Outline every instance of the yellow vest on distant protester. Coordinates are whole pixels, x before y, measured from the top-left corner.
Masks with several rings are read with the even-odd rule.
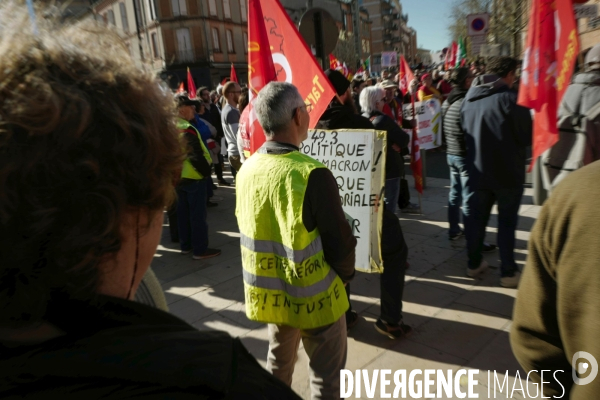
[[[255,154],[246,161],[236,177],[236,214],[241,235],[241,248],[247,317],[251,320],[290,326],[303,329],[310,329],[332,324],[344,315],[349,306],[343,282],[325,260],[321,239],[318,229],[308,233],[302,221],[302,211],[309,175],[315,168],[326,168],[323,164],[296,151],[283,155]]]
[[[195,127],[191,123],[181,118],[177,118],[177,127],[181,132],[179,136],[183,138],[186,129],[191,128],[195,131],[201,146],[203,153],[204,157],[210,165],[212,163],[212,159],[208,150],[204,144],[199,133]],[[181,178],[193,179],[194,180],[199,180],[205,177],[196,170],[188,159],[186,159],[183,164]]]

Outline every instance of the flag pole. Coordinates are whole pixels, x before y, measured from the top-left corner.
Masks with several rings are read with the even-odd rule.
[[[415,96],[411,92],[410,97],[410,103],[412,104],[413,116],[413,124],[416,118],[417,120],[417,114],[415,111]],[[422,193],[417,190],[417,194],[419,197],[419,214],[423,216],[423,204],[421,201],[421,194]],[[417,135],[417,128],[415,124],[413,127],[413,133],[414,139],[412,140],[419,140],[419,137]],[[415,155],[413,154],[413,146],[411,146],[411,158],[412,156],[414,160]],[[419,146],[419,151],[421,151],[421,146]],[[414,171],[413,173],[413,178],[416,179],[414,175]]]

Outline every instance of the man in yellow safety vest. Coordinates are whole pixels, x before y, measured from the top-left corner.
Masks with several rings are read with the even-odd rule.
[[[245,293],[246,313],[249,319],[268,323],[269,349],[266,369],[290,386],[301,338],[310,361],[310,379],[312,399],[337,399],[340,395],[340,370],[345,366],[347,350],[345,313],[349,306],[344,285],[354,277],[355,250],[356,242],[342,209],[337,184],[331,172],[321,163],[299,152],[299,147],[308,134],[309,114],[313,106],[304,102],[295,86],[281,82],[271,82],[261,90],[255,104],[256,113],[265,133],[267,141],[257,152],[244,163],[236,178],[237,205],[236,212],[241,235],[241,247]]]

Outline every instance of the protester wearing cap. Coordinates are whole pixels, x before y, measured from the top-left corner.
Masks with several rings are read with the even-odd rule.
[[[398,123],[401,123],[402,119],[402,110],[401,103],[397,101],[394,95],[394,90],[399,87],[393,80],[387,79],[382,81],[379,85],[385,92],[385,105],[383,109],[383,113],[391,118]]]
[[[327,69],[325,73],[336,92],[337,96],[332,100],[327,109],[322,115],[317,125],[319,129],[373,129],[372,124],[365,118],[357,114],[357,111],[352,97],[352,93],[350,89],[351,83],[338,71]]]
[[[421,82],[422,84],[418,92],[418,97],[419,101],[428,100],[432,98],[437,98],[441,102],[443,101],[443,97],[439,91],[433,86],[433,79],[430,73],[425,73],[421,78]]]
[[[221,254],[221,250],[208,248],[208,226],[206,220],[207,189],[206,180],[210,178],[212,160],[209,152],[203,142],[199,133],[189,121],[193,119],[198,101],[189,99],[186,94],[176,95],[179,117],[177,121],[177,127],[188,148],[188,157],[184,162],[180,180],[176,188],[178,197],[177,208],[177,216],[181,253],[186,254],[191,252],[194,259],[199,260],[214,257]]]

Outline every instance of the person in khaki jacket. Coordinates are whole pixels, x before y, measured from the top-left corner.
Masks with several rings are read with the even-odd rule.
[[[595,162],[573,173],[556,188],[551,197],[547,200],[531,233],[527,263],[520,282],[514,312],[510,338],[514,355],[533,381],[543,384],[544,396],[577,400],[597,399],[600,392],[600,378],[596,377],[600,355],[600,319],[597,314],[600,307],[600,236],[596,233],[600,222],[597,200],[600,196],[600,162]]]

